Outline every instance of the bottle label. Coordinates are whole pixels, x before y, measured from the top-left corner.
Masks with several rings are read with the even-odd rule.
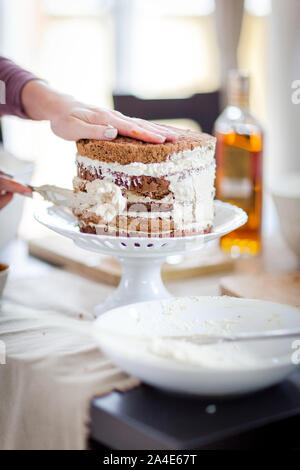
[[[242,178],[249,177],[250,173],[250,158],[249,151],[242,148],[225,145],[224,152],[224,175],[229,178]]]
[[[241,148],[226,145],[224,149],[223,177],[221,181],[221,192],[223,196],[228,199],[246,199],[251,197],[253,189],[252,182],[250,177],[251,173],[251,166],[250,154],[248,150]]]
[[[236,198],[247,198],[251,196],[252,192],[252,186],[251,181],[247,178],[230,178],[224,177],[221,183],[221,190],[224,197],[229,199]]]

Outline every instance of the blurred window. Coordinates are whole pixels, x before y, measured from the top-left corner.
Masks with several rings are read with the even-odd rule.
[[[142,0],[134,0],[134,18],[132,36],[132,75],[131,88],[138,94],[146,96],[165,97],[186,96],[195,92],[216,90],[219,84],[218,49],[215,31],[214,14],[215,4],[214,0],[205,0],[201,1],[191,0],[153,0],[149,2]]]

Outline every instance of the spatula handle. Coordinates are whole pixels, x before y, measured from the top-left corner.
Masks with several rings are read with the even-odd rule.
[[[1,190],[12,193],[17,193],[25,196],[30,197],[32,196],[32,192],[34,189],[30,185],[18,182],[19,181],[14,180],[12,176],[0,170]]]

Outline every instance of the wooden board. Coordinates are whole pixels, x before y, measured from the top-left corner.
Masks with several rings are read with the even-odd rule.
[[[224,295],[273,301],[298,307],[300,307],[300,271],[271,274],[249,275],[245,274],[235,275],[222,278],[220,283],[221,289],[221,293]]]
[[[84,250],[78,247],[70,240],[57,235],[51,235],[29,241],[29,250],[30,254],[45,261],[94,280],[115,286],[119,283],[121,275],[121,265],[113,258],[105,255],[101,255]],[[220,273],[233,270],[234,262],[217,247],[213,245],[202,251],[185,256],[168,257],[169,262],[164,264],[162,271],[162,277],[166,281],[191,278],[211,274]]]

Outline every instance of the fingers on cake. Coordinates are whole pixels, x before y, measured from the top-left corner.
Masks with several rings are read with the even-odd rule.
[[[159,144],[146,143],[129,137],[119,136],[113,141],[103,141],[84,139],[77,141],[77,154],[76,158],[77,174],[73,181],[74,193],[84,193],[85,197],[73,210],[78,219],[80,231],[86,233],[127,237],[178,237],[206,233],[212,230],[214,211],[215,149],[216,139],[210,135],[189,130],[172,129],[179,135],[176,141]]]

